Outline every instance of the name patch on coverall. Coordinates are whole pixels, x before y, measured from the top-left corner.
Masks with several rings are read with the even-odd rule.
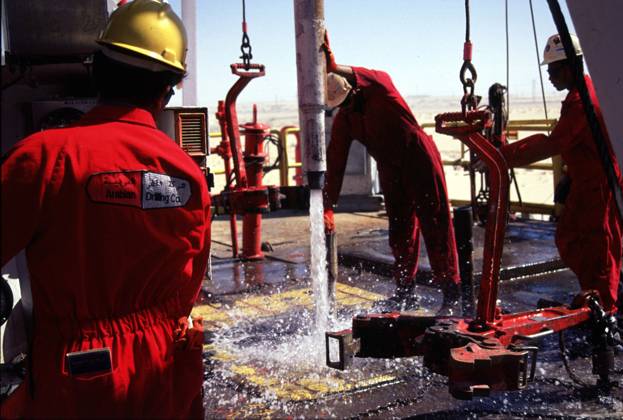
[[[87,194],[92,201],[99,203],[121,205],[149,209],[184,207],[191,197],[191,187],[188,180],[174,177],[168,175],[145,171],[126,171],[124,172],[115,172],[99,173],[91,175],[87,183]]]
[[[143,172],[143,185],[142,208],[148,209],[153,208],[180,207],[185,205],[188,201],[191,194],[189,182],[183,179],[172,177],[167,175],[148,172]]]

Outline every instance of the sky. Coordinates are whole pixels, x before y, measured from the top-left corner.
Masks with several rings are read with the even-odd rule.
[[[325,21],[336,60],[340,64],[361,66],[388,71],[402,95],[462,96],[462,87],[458,78],[465,35],[465,0],[325,0]],[[506,83],[506,39],[505,6],[508,2],[509,64],[510,96],[541,96],[538,71],[542,71],[547,95],[557,94],[547,79],[545,69],[538,66],[528,0],[470,0],[473,63],[478,73],[475,92],[486,97],[487,88],[494,82]],[[254,62],[266,65],[266,76],[251,82],[240,95],[238,102],[296,102],[296,71],[293,0],[246,0],[246,17]],[[229,64],[240,61],[242,0],[197,0],[197,72],[199,105],[214,108],[219,99],[223,99],[236,78],[231,74]],[[532,0],[540,59],[547,38],[556,31],[546,0]],[[561,0],[561,5],[571,31],[573,27],[565,2]],[[180,14],[180,0],[169,0],[173,7]],[[181,105],[181,94],[175,96],[172,105]]]

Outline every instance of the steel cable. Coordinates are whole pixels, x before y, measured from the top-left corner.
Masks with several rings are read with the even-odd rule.
[[[510,58],[509,37],[508,0],[505,0],[505,27],[506,49],[506,118],[510,120]],[[515,187],[515,189],[520,207],[523,207],[523,201],[514,169],[515,168],[510,168],[509,170],[512,183]],[[506,137],[508,137],[508,124],[505,128],[506,132]]]
[[[531,20],[532,24],[535,49],[537,61],[537,66],[540,82],[541,92],[543,103],[545,118],[548,121],[548,115],[543,79],[540,65],[539,50],[536,29],[533,9],[532,0],[529,0],[529,4],[531,16]],[[548,135],[550,134],[549,125],[547,131]]]
[[[509,48],[509,32],[508,9],[508,0],[505,0],[505,24],[506,46],[506,90],[507,94],[506,101],[506,105],[507,117],[510,118],[510,72],[509,57],[510,53]],[[508,127],[507,132],[508,134]]]
[[[466,29],[465,42],[470,42],[470,15],[469,4],[469,0],[465,0],[465,5],[466,25]]]
[[[462,84],[464,94],[461,100],[461,105],[463,113],[464,113],[468,110],[476,109],[480,98],[473,94],[477,77],[477,73],[475,68],[472,63],[472,44],[470,40],[470,21],[469,0],[465,0],[466,32],[466,38],[464,43],[463,56],[463,63],[460,69],[459,78]],[[470,73],[470,77],[466,77],[468,72]]]
[[[250,43],[250,39],[247,33],[246,11],[246,7],[245,0],[242,0],[242,16],[243,14],[242,29],[243,34],[242,37],[242,42],[240,48],[242,55],[238,58],[241,58],[246,70],[249,70],[250,66],[250,62],[253,57],[252,52],[252,48]]]

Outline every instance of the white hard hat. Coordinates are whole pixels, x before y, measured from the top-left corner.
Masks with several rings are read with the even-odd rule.
[[[352,88],[349,82],[343,77],[333,73],[329,73],[327,76],[327,107],[332,108],[339,106],[347,97]]]
[[[563,60],[567,58],[560,36],[557,34],[550,36],[545,47],[543,55],[543,60],[540,65],[546,65],[555,62]],[[582,56],[582,50],[577,36],[573,34],[570,34],[572,41],[573,46],[577,56]]]

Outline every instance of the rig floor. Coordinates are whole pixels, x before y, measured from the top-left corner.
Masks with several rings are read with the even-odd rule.
[[[420,358],[392,359],[356,359],[347,372],[326,368],[323,331],[314,331],[314,309],[309,266],[309,219],[305,212],[282,211],[264,218],[262,227],[263,241],[271,245],[264,260],[242,262],[232,257],[228,218],[215,218],[213,225],[212,278],[205,281],[201,302],[193,311],[203,316],[206,329],[205,360],[205,403],[207,418],[277,418],[292,417],[315,418],[357,418],[361,417],[392,418],[623,418],[623,375],[614,375],[622,384],[607,391],[582,387],[571,380],[563,366],[556,334],[541,341],[535,381],[522,391],[496,393],[489,397],[463,401],[454,399],[448,392],[446,378],[426,371]],[[349,328],[352,315],[370,310],[375,302],[391,295],[394,287],[389,271],[393,259],[387,241],[387,219],[383,213],[336,213],[340,262],[336,291],[336,305],[330,329]],[[559,263],[553,240],[555,226],[549,222],[513,220],[507,230],[502,266],[507,269],[502,276],[499,296],[502,308],[512,312],[534,309],[540,298],[569,303],[579,289],[574,275]],[[571,368],[584,381],[592,383],[590,347],[586,340],[587,331],[579,328],[564,334]],[[426,285],[417,285],[416,292],[420,297],[420,313],[434,314],[441,301],[441,291]],[[483,229],[474,227],[475,271],[480,271]],[[619,372],[623,366],[623,349],[617,348],[615,364]],[[419,271],[425,274],[428,268],[425,250],[423,245]],[[538,262],[543,263],[531,269],[524,268]]]

